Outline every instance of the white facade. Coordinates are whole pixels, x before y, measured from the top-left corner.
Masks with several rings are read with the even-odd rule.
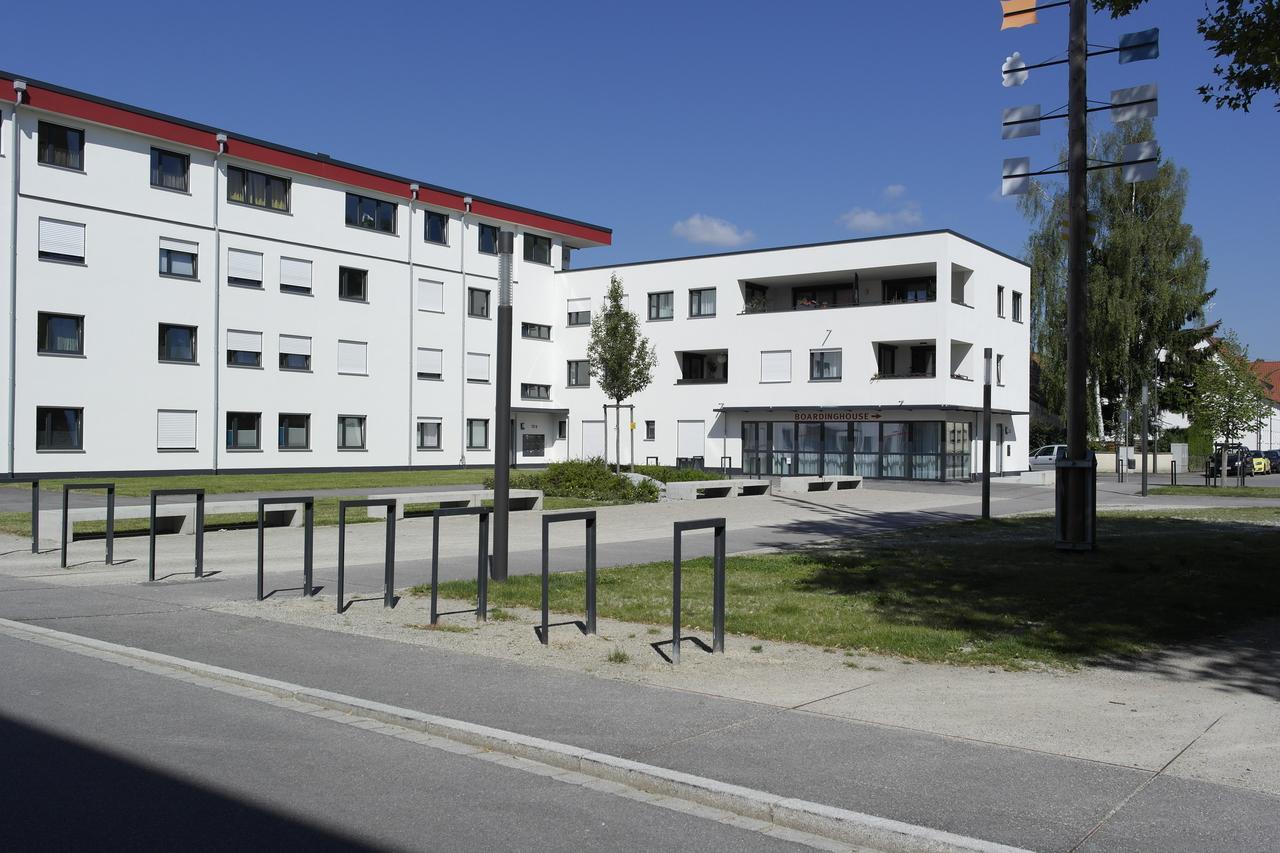
[[[39,84],[20,89],[0,76],[0,282],[7,306],[0,357],[10,393],[1,401],[10,475],[142,471],[212,471],[485,465],[493,464],[497,256],[480,245],[495,226],[514,232],[513,457],[530,464],[607,452],[599,389],[570,383],[570,362],[586,358],[586,314],[599,311],[612,272],[617,271],[660,359],[654,383],[634,400],[635,462],[699,457],[707,464],[808,473],[814,464],[831,472],[838,453],[783,459],[787,428],[764,451],[743,437],[744,423],[939,424],[976,461],[984,346],[1000,356],[1000,383],[993,387],[995,470],[1026,469],[1028,331],[1014,313],[1030,311],[1029,271],[1019,262],[948,231],[566,272],[566,251],[609,243],[608,229],[417,183]],[[648,294],[670,292],[671,317],[648,317]],[[872,475],[942,475],[921,455],[913,474],[889,467]],[[810,379],[811,352],[829,354],[820,378]],[[370,206],[356,209],[348,225],[352,193]],[[631,436],[623,435],[623,460],[631,459]]]

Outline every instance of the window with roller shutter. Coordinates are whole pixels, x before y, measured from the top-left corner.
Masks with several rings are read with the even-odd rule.
[[[41,260],[47,260],[80,263],[85,261],[85,224],[43,218],[39,220],[38,255]]]
[[[157,411],[157,450],[197,450],[197,412],[192,410],[161,410]]]
[[[338,340],[338,373],[353,375],[367,375],[367,343],[358,341]]]
[[[258,288],[262,288],[263,278],[263,254],[237,249],[228,249],[227,264],[227,278],[228,284]]]
[[[282,257],[280,263],[280,288],[282,292],[310,294],[312,289],[312,261]]]

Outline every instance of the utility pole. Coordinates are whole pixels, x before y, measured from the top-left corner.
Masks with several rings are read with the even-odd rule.
[[[494,510],[493,555],[491,565],[491,578],[496,581],[505,581],[508,575],[509,489],[511,443],[512,301],[512,277],[514,233],[504,230],[498,234],[499,268],[499,293],[497,315],[497,378],[495,408],[494,453]]]
[[[1141,496],[1148,497],[1148,462],[1149,440],[1149,395],[1147,382],[1144,380],[1142,391],[1142,439],[1141,446],[1143,455],[1141,477]]]
[[[985,521],[990,519],[990,476],[991,454],[991,415],[992,393],[992,348],[988,347],[984,349],[983,431],[983,443],[982,456],[983,470],[981,507],[982,505],[982,517]]]

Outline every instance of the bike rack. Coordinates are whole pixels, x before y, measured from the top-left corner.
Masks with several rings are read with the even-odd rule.
[[[709,653],[723,653],[725,613],[725,560],[726,522],[724,518],[705,519],[675,522],[673,526],[673,612],[672,616],[673,636],[668,640],[651,643],[655,651],[673,664],[679,664],[681,643],[686,640],[694,643]],[[681,637],[681,586],[682,564],[681,545],[683,532],[712,528],[714,533],[713,568],[713,639],[710,647],[701,639],[694,637]],[[659,647],[671,645],[671,656],[667,656]]]
[[[87,484],[64,484],[62,498],[61,539],[61,568],[67,568],[67,549],[69,540],[74,542],[74,532],[68,520],[69,493],[74,490],[90,490],[105,489],[107,494],[106,541],[106,565],[113,565],[114,512],[115,508],[115,483],[91,483]],[[33,493],[33,554],[36,550],[35,541],[38,514],[35,510],[38,499]]]
[[[450,507],[437,509],[433,513],[433,542],[432,546],[430,624],[436,625],[440,616],[474,612],[478,623],[487,621],[488,555],[488,545],[489,517],[492,510],[488,507]],[[475,515],[479,517],[478,559],[477,564],[477,604],[476,608],[440,613],[438,609],[439,561],[440,523],[441,517]]]
[[[29,482],[31,486],[31,554],[39,553],[39,507],[40,503],[39,494],[39,479],[33,478],[16,477],[10,478],[6,482]]]
[[[385,499],[356,499],[339,501],[338,528],[339,539],[338,546],[337,613],[344,613],[345,542],[346,512],[348,508],[369,507],[384,507],[386,511],[386,535],[384,565],[384,608],[391,608],[395,607],[394,584],[394,554],[395,550],[396,508],[397,498]]]
[[[295,505],[301,504],[304,508],[304,582],[303,597],[314,595],[313,574],[314,496],[303,497],[274,497],[258,498],[257,533],[257,600],[261,601],[264,597],[264,539],[266,506]]]
[[[148,576],[149,582],[155,582],[156,517],[157,496],[194,496],[196,505],[195,528],[195,556],[194,577],[203,578],[204,527],[205,493],[204,488],[192,489],[179,489],[153,489],[150,493],[149,538],[149,553]]]
[[[542,618],[540,626],[535,626],[535,632],[543,646],[548,644],[549,627],[567,625],[577,625],[584,635],[596,634],[596,580],[597,576],[596,513],[592,510],[546,515],[542,519],[542,548],[541,552],[542,586]],[[574,620],[549,624],[549,538],[550,526],[554,523],[585,521],[585,584],[586,622]]]

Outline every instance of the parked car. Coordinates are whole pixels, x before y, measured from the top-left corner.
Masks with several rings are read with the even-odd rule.
[[[1251,462],[1250,469],[1250,473],[1256,475],[1260,474],[1264,475],[1272,473],[1272,468],[1271,461],[1264,452],[1255,450],[1248,453],[1248,458]]]
[[[1227,449],[1227,469],[1226,476],[1231,477],[1239,476],[1241,472],[1241,462],[1248,457],[1249,451],[1241,447],[1232,447]],[[1222,477],[1222,448],[1217,448],[1209,460],[1210,476]],[[1252,474],[1252,465],[1244,465],[1244,473],[1248,475]]]
[[[1054,467],[1058,459],[1066,458],[1067,444],[1056,444],[1043,446],[1032,453],[1029,458],[1029,463],[1032,468],[1041,467]]]
[[[1272,449],[1274,450],[1263,451],[1271,463],[1271,474],[1280,473],[1280,449]]]

